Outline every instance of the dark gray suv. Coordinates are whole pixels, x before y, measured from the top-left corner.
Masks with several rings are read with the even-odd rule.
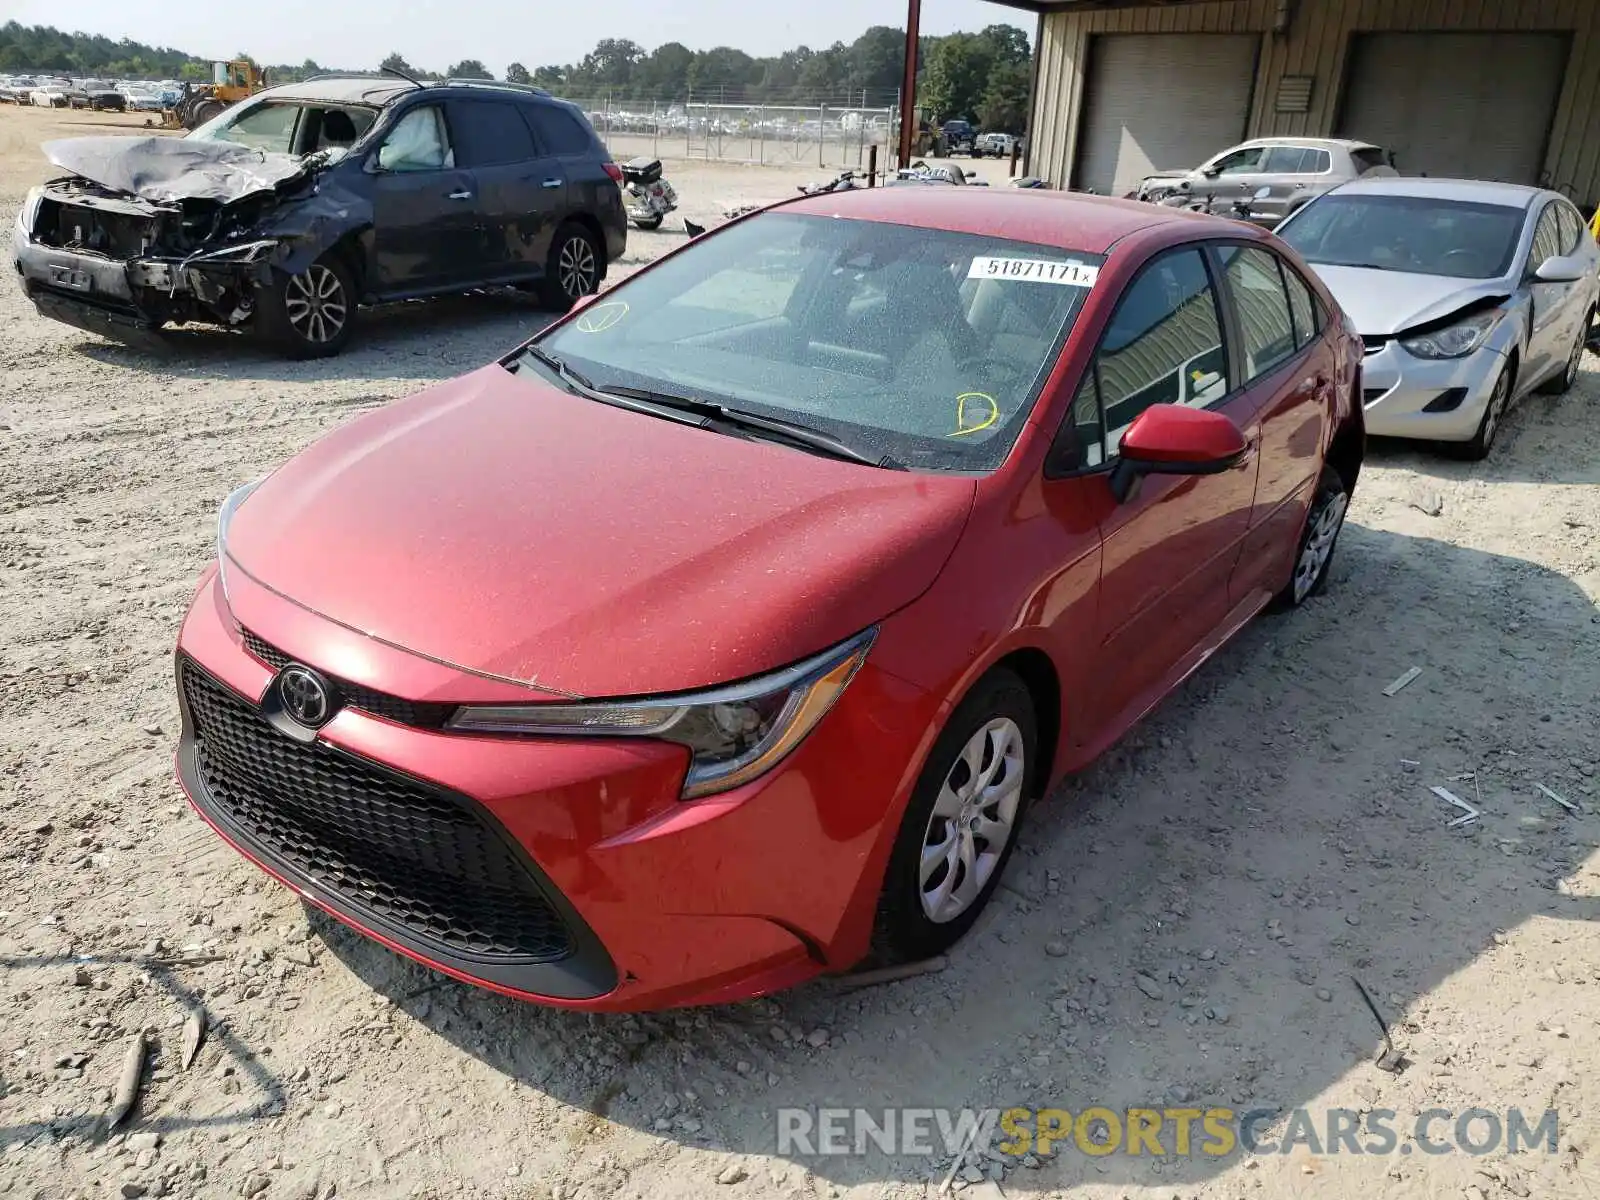
[[[466,80],[426,83],[382,77],[326,76],[263,91],[183,137],[85,137],[46,143],[44,153],[68,174],[30,192],[18,217],[14,259],[25,290],[42,314],[97,332],[137,339],[171,322],[195,321],[251,329],[294,357],[337,354],[351,336],[356,306],[503,285],[532,289],[546,307],[562,312],[598,286],[627,243],[620,170],[579,108],[534,88]]]

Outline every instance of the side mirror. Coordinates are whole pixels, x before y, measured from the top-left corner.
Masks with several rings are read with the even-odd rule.
[[[1570,283],[1582,280],[1586,273],[1584,266],[1578,259],[1567,256],[1552,256],[1539,265],[1533,275],[1538,281],[1549,283]]]
[[[1150,474],[1193,475],[1218,474],[1231,468],[1245,456],[1248,448],[1241,430],[1222,413],[1172,404],[1155,404],[1139,415],[1121,438],[1118,460],[1110,479],[1113,494],[1120,503],[1128,499],[1140,477]]]
[[[1210,166],[1202,168],[1201,173],[1205,178],[1212,179],[1217,178],[1221,173],[1220,168],[1215,166]]]

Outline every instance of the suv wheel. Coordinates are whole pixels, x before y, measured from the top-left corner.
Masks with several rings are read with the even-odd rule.
[[[342,350],[353,332],[357,296],[350,271],[337,254],[328,253],[297,275],[274,271],[271,285],[258,294],[257,325],[262,337],[290,356],[296,358],[330,357]]]
[[[538,291],[540,301],[547,309],[565,313],[582,297],[598,290],[603,264],[603,253],[590,232],[579,224],[566,224],[558,231],[551,247],[544,276]]]

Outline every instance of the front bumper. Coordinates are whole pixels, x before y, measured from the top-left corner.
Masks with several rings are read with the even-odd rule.
[[[937,705],[925,694],[867,664],[813,734],[779,768],[744,788],[694,802],[678,799],[687,757],[680,747],[640,740],[503,738],[459,735],[410,723],[380,702],[351,700],[306,744],[268,727],[259,712],[277,673],[263,644],[338,678],[341,692],[444,704],[508,700],[507,687],[458,673],[344,630],[231,573],[229,607],[214,572],[203,583],[181,631],[177,661],[185,715],[178,776],[199,814],[240,852],[329,914],[385,945],[450,975],[510,996],[568,1007],[631,1010],[734,1001],[781,989],[826,971],[847,968],[866,953],[886,859]],[[219,693],[239,710],[224,729],[198,708]],[[219,778],[217,762],[232,754],[233,777]],[[450,804],[467,823],[444,826]],[[240,771],[253,805],[238,802]],[[213,697],[195,701],[197,678]]]
[[[1363,404],[1367,433],[1376,436],[1455,442],[1470,440],[1477,431],[1497,379],[1507,363],[1504,351],[1492,343],[1461,359],[1427,360],[1412,355],[1391,339],[1365,355],[1362,366]]]

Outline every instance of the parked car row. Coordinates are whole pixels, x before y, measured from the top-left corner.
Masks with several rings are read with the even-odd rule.
[[[82,108],[113,111],[156,111],[171,106],[181,93],[181,87],[174,80],[155,83],[128,80],[116,82],[91,78],[73,80],[49,76],[21,75],[17,76],[0,76],[0,101],[49,108]]]

